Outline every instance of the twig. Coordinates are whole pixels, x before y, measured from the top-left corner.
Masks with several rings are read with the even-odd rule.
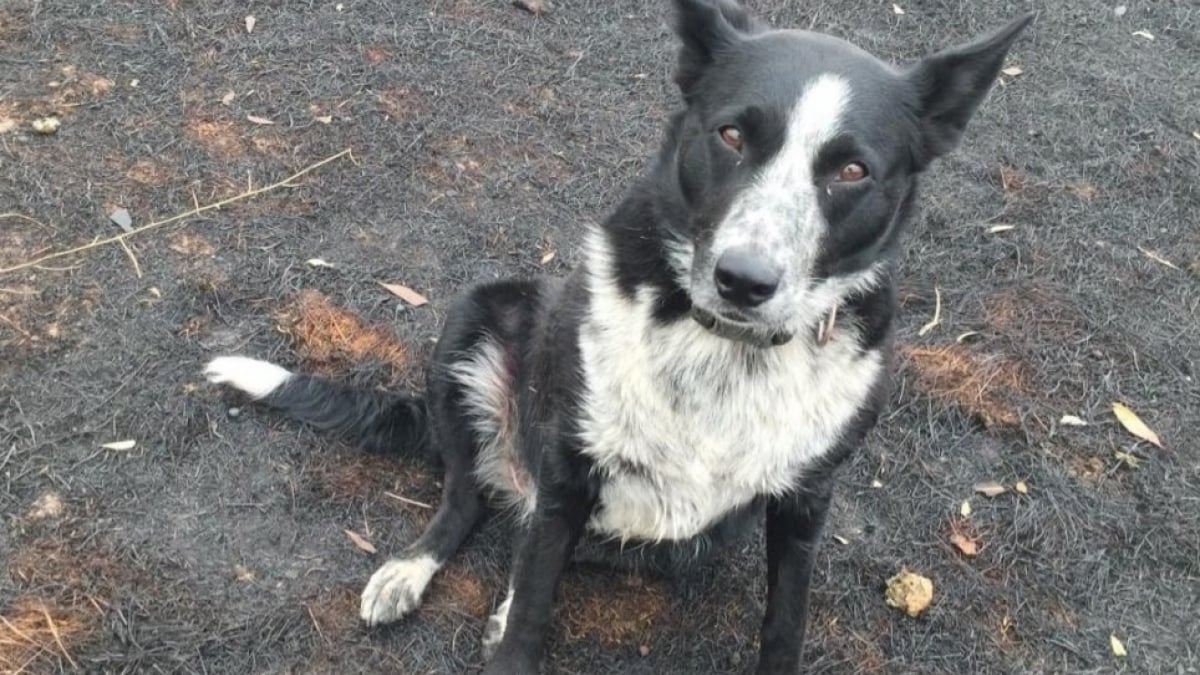
[[[0,213],[0,219],[21,219],[35,224],[44,228],[56,231],[58,229],[50,225],[48,225],[28,216],[14,212]]]
[[[389,497],[397,500],[403,503],[427,509],[433,509],[433,506],[419,501],[414,500],[389,492],[384,491],[384,494]]]
[[[122,239],[119,242],[124,251],[128,256],[134,267],[136,275],[139,279],[143,277],[139,262],[138,261],[132,250],[128,245],[126,241]]]
[[[309,166],[282,180],[267,186],[248,191],[216,202],[194,208],[186,212],[157,221],[114,236],[94,240],[88,244],[51,254],[11,267],[0,269],[0,275],[36,266],[51,260],[79,253],[114,243],[122,243],[129,237],[213,210],[288,186],[297,179],[323,166],[346,156],[351,156],[351,150],[348,148],[334,155]]]
[[[918,333],[919,336],[924,336],[941,323],[941,301],[940,288],[935,286],[935,310],[933,318],[920,329]]]
[[[321,638],[327,645],[332,646],[332,642],[327,638],[322,630],[320,625],[312,610],[310,605],[304,604],[305,607],[308,613],[316,631]]]
[[[75,670],[79,669],[78,665],[71,656],[64,645],[57,627],[44,604],[41,604],[41,610],[46,620],[50,630],[55,640],[63,655]]]

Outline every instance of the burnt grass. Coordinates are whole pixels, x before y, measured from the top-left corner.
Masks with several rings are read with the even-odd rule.
[[[365,630],[356,619],[358,590],[382,559],[416,537],[439,493],[435,475],[403,460],[367,456],[267,415],[203,383],[198,370],[213,354],[239,352],[331,374],[365,386],[415,386],[450,299],[474,280],[564,270],[577,262],[584,225],[601,219],[649,157],[677,96],[670,81],[674,47],[662,2],[564,0],[538,18],[499,0],[252,2],[6,0],[0,4],[0,214],[0,234],[0,268],[119,231],[107,214],[124,207],[138,226],[275,181],[348,147],[354,153],[269,194],[129,238],[129,254],[113,244],[0,277],[0,671],[15,672],[472,672],[480,667],[479,638],[508,568],[508,524],[493,517],[435,583],[417,615],[385,630]],[[1005,77],[980,112],[962,148],[932,170],[903,257],[901,341],[892,406],[861,452],[846,466],[817,568],[807,660],[810,673],[1196,672],[1200,568],[1197,363],[1200,359],[1200,138],[1200,14],[1185,0],[1130,4],[1123,17],[1101,2],[904,2],[901,16],[884,2],[761,0],[752,4],[776,23],[832,31],[898,63],[964,39],[1033,7],[1042,14],[1010,59],[1024,73]],[[669,580],[581,564],[567,572],[547,670],[564,673],[738,673],[753,663],[765,584],[759,536],[707,567]],[[934,604],[916,620],[884,605],[883,582],[904,567],[933,579]],[[1128,435],[1111,415],[1112,401],[1128,403],[1166,442],[1161,450]],[[429,306],[409,308],[375,283],[403,283],[427,295]],[[54,113],[63,123],[55,136],[33,134],[30,121]],[[977,541],[979,554],[967,559],[949,541],[955,531]],[[972,491],[984,480],[1010,487],[992,499]],[[344,529],[370,540],[380,553],[360,552]],[[920,335],[941,294],[941,325]],[[1128,657],[1112,656],[1110,634],[1125,642]],[[1087,420],[1083,428],[1058,423],[1064,413]],[[135,448],[107,450],[101,444],[131,439]]]

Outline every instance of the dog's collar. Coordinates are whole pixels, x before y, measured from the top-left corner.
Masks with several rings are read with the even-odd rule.
[[[781,331],[764,334],[746,327],[723,321],[711,313],[693,306],[691,317],[704,328],[715,335],[723,338],[746,343],[761,348],[767,348],[781,346],[788,343],[793,337],[792,333]],[[822,318],[815,331],[815,342],[818,347],[823,347],[832,339],[839,306],[834,305],[827,316]]]

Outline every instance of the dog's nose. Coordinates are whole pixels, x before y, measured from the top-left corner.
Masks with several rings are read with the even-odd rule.
[[[717,289],[721,297],[739,307],[745,308],[758,306],[773,297],[780,283],[781,273],[770,261],[750,250],[742,248],[735,248],[727,251],[718,258],[714,276]]]

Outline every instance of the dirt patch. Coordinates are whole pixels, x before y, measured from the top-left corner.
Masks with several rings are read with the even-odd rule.
[[[229,160],[244,156],[246,152],[246,147],[239,129],[233,122],[226,120],[200,119],[192,119],[187,122],[185,129],[188,135],[202,146],[209,154],[218,159]]]
[[[976,354],[968,347],[960,345],[921,347],[907,345],[900,348],[905,372],[911,373],[918,388],[933,397],[958,407],[987,427],[1006,427],[1018,425],[1020,418],[1017,403],[1023,390],[1026,377],[1021,366],[1001,356]]]
[[[335,304],[326,296],[316,290],[306,290],[276,315],[279,330],[291,338],[293,350],[312,371],[330,375],[346,372],[351,365],[374,361],[381,362],[391,368],[391,382],[400,381],[410,370],[409,350],[387,327],[371,326],[350,310]]]
[[[132,181],[145,186],[162,186],[173,180],[174,176],[167,167],[160,162],[149,158],[143,158],[134,162],[126,172],[126,177]]]
[[[561,607],[558,613],[564,635],[571,640],[593,638],[610,644],[643,643],[649,641],[651,630],[656,623],[664,622],[668,600],[667,590],[663,583],[630,576],[615,580],[613,574],[580,570],[564,576],[561,589]]]
[[[167,248],[186,257],[210,257],[215,253],[215,249],[211,242],[204,236],[186,231],[182,231],[173,236]]]
[[[359,591],[349,586],[340,586],[324,590],[303,603],[318,637],[319,643],[329,649],[350,638],[360,629],[358,616],[360,597]]]
[[[464,567],[460,564],[452,563],[435,576],[428,599],[423,603],[423,607],[436,611],[454,610],[476,618],[486,618],[491,610],[490,595],[488,588],[475,572]]]
[[[334,456],[331,462],[322,457],[315,458],[304,468],[304,473],[310,480],[312,485],[323,495],[336,500],[361,500],[371,498],[384,498],[387,492],[428,504],[427,500],[436,496],[435,482],[428,472],[412,463],[395,457],[374,455],[354,450]],[[393,500],[398,504],[404,504],[399,500]]]
[[[1084,331],[1084,324],[1076,308],[1072,307],[1065,295],[1043,287],[1022,285],[1004,289],[988,295],[982,300],[984,319],[987,326],[997,332],[1018,341],[1026,341],[1033,337],[1039,340],[1062,341],[1078,338]]]

